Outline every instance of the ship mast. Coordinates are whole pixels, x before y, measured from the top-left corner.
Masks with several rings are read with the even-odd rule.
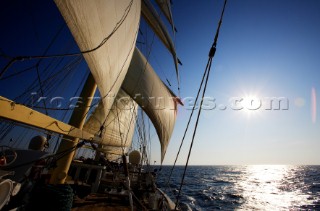
[[[82,129],[86,119],[86,117],[90,108],[91,103],[96,90],[97,86],[91,73],[90,73],[81,92],[80,96],[83,101],[81,104],[78,100],[77,106],[74,110],[69,121],[69,125],[71,125],[79,129]],[[64,184],[69,169],[76,150],[72,150],[63,157],[57,161],[57,167],[51,171],[51,175],[50,184]],[[67,135],[63,135],[62,139],[59,147],[57,153],[63,152],[70,149],[75,148],[79,141],[79,138],[71,137]]]

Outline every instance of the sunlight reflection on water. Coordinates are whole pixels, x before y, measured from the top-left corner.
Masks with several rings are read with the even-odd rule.
[[[190,166],[186,175],[185,182],[181,197],[181,202],[192,210],[206,211],[207,210],[298,210],[320,210],[320,166],[302,166],[268,165],[255,165],[251,166]],[[183,166],[179,166],[173,174],[171,189],[173,192],[166,188],[167,193],[177,193],[183,170]],[[162,177],[158,177],[160,188],[167,181],[167,177],[170,167],[163,167]],[[174,194],[170,196],[174,199]]]
[[[247,167],[241,179],[235,184],[238,190],[242,191],[242,195],[246,198],[246,202],[239,208],[248,210],[255,209],[269,210],[294,208],[301,204],[308,203],[308,196],[302,192],[303,188],[303,181],[300,181],[298,175],[295,174],[296,170],[295,171],[296,166],[274,165],[258,165],[253,166],[247,166]],[[302,186],[300,189],[295,188],[298,184],[292,184],[296,182],[300,182]]]

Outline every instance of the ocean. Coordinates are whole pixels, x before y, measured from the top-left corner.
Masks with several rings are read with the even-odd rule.
[[[302,166],[280,165],[250,165],[246,166],[189,166],[187,172],[180,199],[182,206],[182,210],[320,210],[320,166]],[[166,186],[171,166],[163,166],[161,171],[158,172],[157,181],[157,185],[169,195],[173,200],[178,191],[183,171],[184,166],[177,166],[174,170],[170,182],[170,188]]]

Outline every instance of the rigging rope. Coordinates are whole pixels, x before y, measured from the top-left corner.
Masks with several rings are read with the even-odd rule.
[[[76,90],[73,95],[73,96],[77,96],[77,94],[82,86],[81,86],[85,81],[88,76],[88,74],[84,74],[83,78],[82,78],[81,82],[78,86]],[[57,148],[59,143],[61,142],[63,135],[59,134],[59,137],[57,138],[56,143],[53,149],[53,153],[55,153],[58,148]],[[68,113],[68,111],[65,111],[62,115],[61,121],[62,120],[63,122],[66,118]],[[69,102],[68,107],[71,105],[71,102]]]
[[[150,47],[150,50],[147,50],[146,62],[144,68],[143,72],[147,71],[146,70],[149,59],[151,52],[152,47],[154,42],[155,34],[154,32],[153,35],[152,40],[150,46],[148,45],[146,45],[146,47]],[[101,97],[101,101],[106,98],[109,94],[111,90],[115,84],[123,69],[123,65],[119,73],[116,78],[115,82],[112,85],[110,89],[107,93],[106,95]],[[146,43],[148,43],[146,38],[144,37],[142,32],[140,28],[139,27],[136,33],[136,34],[140,33],[146,41]],[[103,126],[106,121],[107,121],[107,116],[108,116],[107,114],[104,120],[101,128],[105,128]],[[92,107],[98,104],[99,103],[94,103],[90,106]],[[139,83],[135,84],[134,89],[135,90],[138,85],[138,84]],[[133,45],[131,46],[130,53],[134,46],[134,42]],[[128,135],[130,128],[129,128],[127,133],[126,136]],[[86,116],[90,110],[84,115],[85,116]],[[128,54],[126,59],[127,60],[129,55]],[[133,114],[131,119],[132,120],[134,115]],[[134,107],[134,113],[135,111],[136,107],[135,109]],[[131,123],[130,126],[131,128]],[[144,137],[145,139],[145,134]],[[121,134],[120,135],[121,137]],[[124,152],[124,149],[123,150]]]
[[[3,74],[7,71],[9,67],[17,61],[31,60],[34,59],[42,59],[58,57],[75,56],[90,53],[97,50],[105,44],[113,35],[120,27],[123,23],[128,15],[131,9],[132,3],[133,5],[133,0],[131,0],[131,1],[125,10],[125,12],[121,18],[116,24],[114,28],[110,34],[101,41],[99,45],[91,49],[83,51],[81,51],[78,53],[57,54],[53,55],[43,56],[22,56],[12,57],[14,58],[4,55],[0,55],[3,57],[7,58],[11,58],[11,59],[8,63],[3,69],[0,73],[0,78],[1,78]]]
[[[137,118],[135,118],[137,115],[136,111],[137,107],[136,105],[135,107],[134,101],[132,101],[133,111],[131,112],[132,114],[130,119],[129,128],[126,130],[128,130],[126,134],[125,139],[126,140],[124,144],[126,145],[126,144],[128,140],[129,131],[130,131],[132,125],[134,128],[134,124],[132,124],[133,120]]]
[[[119,114],[117,101],[116,99],[114,103],[115,103],[116,116],[118,123],[119,136],[120,138],[121,143],[122,155],[126,154],[125,153],[125,147],[123,141],[123,135],[121,131],[121,126]],[[107,118],[106,119],[107,121]]]
[[[43,55],[47,55],[46,54],[51,47],[54,43],[58,37],[65,25],[64,23],[59,29],[51,41],[48,46],[45,50],[43,54]],[[44,96],[44,93],[41,81],[39,70],[39,66],[42,60],[43,59],[40,59],[35,66],[36,68],[37,76],[40,89],[42,97]],[[48,115],[48,111],[47,108],[46,103],[47,102],[43,101],[44,106],[46,115]]]
[[[5,138],[11,131],[15,126],[14,124],[11,124],[7,126],[5,127],[7,128],[3,128],[0,133],[2,133],[2,135],[0,139],[1,140]],[[65,76],[64,78],[63,76],[63,80],[64,80],[68,77],[67,76],[70,72],[69,70]],[[38,108],[37,106],[33,106],[34,108]],[[79,86],[77,90],[76,93],[79,89]],[[19,104],[21,103],[17,103],[15,104]],[[36,102],[39,103],[41,102]],[[23,105],[25,104],[20,104]],[[49,83],[48,85],[50,85]],[[61,110],[60,108],[59,110]],[[48,93],[49,95],[49,92]]]
[[[5,169],[9,170],[24,166],[34,163],[38,162],[38,161],[51,158],[55,158],[56,157],[55,161],[59,160],[67,154],[77,149],[78,148],[82,147],[87,141],[83,140],[84,141],[80,142],[76,145],[70,148],[66,149],[65,150],[55,154],[46,156],[46,157],[39,158],[34,160],[19,164],[20,165],[10,166]]]
[[[118,80],[120,76],[120,75],[124,69],[124,66],[126,62],[129,58],[130,54],[133,49],[134,45],[135,47],[135,42],[133,42],[131,46],[130,50],[124,62],[124,63],[121,68],[115,79],[115,80],[111,86],[108,92],[103,96],[101,96],[101,100],[102,100],[108,97],[108,96]],[[85,118],[90,111],[91,111],[91,109],[97,106],[99,102],[95,102],[97,103],[93,103],[89,106],[91,107],[85,114],[82,118]],[[138,29],[136,33],[136,34],[138,33]]]
[[[36,82],[38,79],[39,85],[40,83],[40,88],[39,88],[42,94],[43,97],[44,93],[45,86],[52,88],[53,86],[50,84],[45,83],[44,87],[43,89],[42,84],[52,78],[48,78],[41,83],[40,76],[38,68],[40,63],[41,63],[42,59],[40,59],[37,63],[37,64],[27,68],[21,71],[10,75],[6,77],[0,79],[0,80],[4,80],[23,73],[34,68],[36,68],[38,78],[33,81],[27,90],[21,95],[17,97],[16,98],[15,100],[24,96],[27,92],[32,91],[30,90],[37,87]],[[62,25],[54,36],[51,40],[49,44],[46,48],[43,54],[44,55],[45,55],[54,43],[55,41],[58,37],[64,27],[64,25]],[[11,124],[5,128],[7,129],[1,130],[2,135],[1,140],[10,133],[10,131],[16,126],[12,123],[9,123]],[[47,70],[53,62],[52,60],[44,69],[43,72],[48,72]],[[44,107],[46,111],[46,114],[48,114],[46,106],[44,100]],[[25,102],[22,104],[26,104],[29,99],[28,97],[27,99],[23,100]],[[59,64],[62,60],[61,58],[60,60]],[[48,139],[50,136],[51,135],[48,135]],[[64,76],[63,79],[65,78]],[[39,101],[38,104],[40,103]]]
[[[44,95],[43,89],[42,85],[39,71],[39,62],[36,66],[37,74],[38,81],[40,89],[40,91],[43,98]],[[48,115],[48,112],[45,100],[43,100],[43,103],[45,110],[46,115]]]
[[[32,66],[27,68],[26,68],[18,72],[12,74],[5,77],[0,78],[0,80],[5,80],[16,76],[28,71],[33,69],[34,67],[35,69],[35,65]]]
[[[181,143],[179,147],[179,149],[176,156],[175,160],[170,172],[167,183],[166,185],[169,186],[170,180],[178,158],[183,144],[188,130],[189,128],[190,123],[194,112],[195,111],[195,107],[198,101],[198,98],[200,94],[205,77],[207,75],[208,67],[209,63],[208,62],[200,84],[194,104],[194,106],[190,115],[189,118],[186,128],[184,132],[183,139],[182,137]]]
[[[136,43],[145,44],[146,48],[146,52],[151,52],[148,54],[151,54],[152,46],[154,41],[155,33],[153,33],[152,41],[150,45],[148,43],[147,36],[144,36],[144,35],[140,29],[139,30],[140,34],[144,40],[145,41],[144,43],[138,42]],[[171,87],[171,84],[168,78],[157,59],[154,55],[152,55],[156,64],[157,64],[160,70],[167,82],[170,87]],[[147,33],[147,30],[146,31]]]
[[[188,154],[187,159],[181,181],[177,197],[176,198],[175,209],[176,211],[179,201],[179,199],[184,181],[185,176],[189,161],[194,141],[194,140],[197,130],[202,109],[203,100],[206,92],[208,81],[210,75],[213,57],[214,57],[216,50],[217,42],[224,13],[227,0],[225,0],[220,18],[220,19],[213,43],[210,49],[208,61],[205,73],[206,77],[201,99],[199,108],[199,112],[198,112],[194,129],[190,146]],[[195,103],[193,109],[194,109],[196,105]]]

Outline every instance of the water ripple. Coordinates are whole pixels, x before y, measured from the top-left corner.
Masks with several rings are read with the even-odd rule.
[[[183,210],[270,210],[274,209],[279,210],[299,209],[316,210],[320,210],[320,166],[266,166],[258,165],[256,166],[190,166],[185,177],[185,184],[182,190],[181,199]],[[181,178],[183,167],[176,167],[170,182],[170,186],[173,192],[168,191],[164,185],[167,181],[168,173],[171,167],[165,165],[158,177],[158,185],[168,192],[170,196],[174,198],[177,192]]]

